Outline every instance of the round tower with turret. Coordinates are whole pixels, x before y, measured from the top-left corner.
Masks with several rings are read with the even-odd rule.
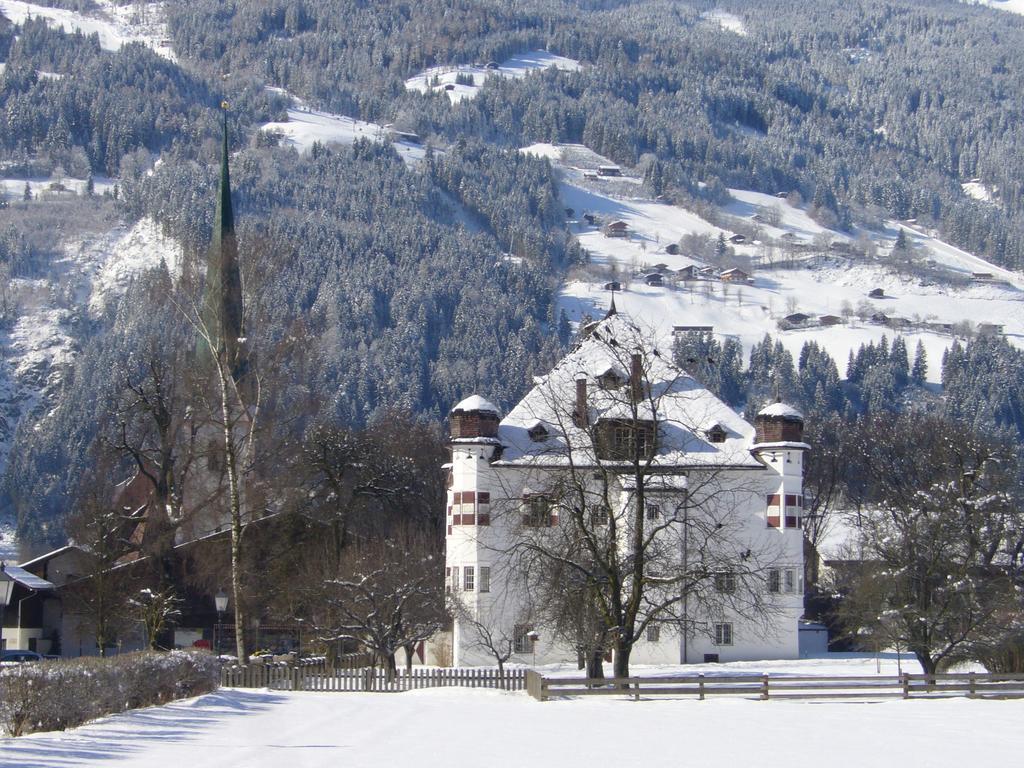
[[[781,402],[776,402],[760,410],[754,419],[755,441],[750,450],[773,472],[767,495],[767,525],[772,528],[801,530],[804,504],[803,491],[803,454],[811,447],[803,441],[804,417],[796,408]]]
[[[446,516],[446,575],[448,592],[468,609],[473,609],[490,591],[492,552],[486,545],[490,535],[492,494],[498,491],[490,463],[500,456],[501,448],[498,432],[501,416],[497,407],[482,397],[473,395],[458,403],[450,413],[450,438],[451,458]],[[456,621],[452,645],[452,662],[458,666],[465,651],[466,639],[459,637],[460,627]]]

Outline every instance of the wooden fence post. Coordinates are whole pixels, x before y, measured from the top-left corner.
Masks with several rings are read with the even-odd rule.
[[[762,675],[761,700],[769,700],[769,675],[766,673]]]
[[[699,688],[699,700],[705,700],[705,685],[704,674],[700,672],[698,684]]]
[[[973,670],[969,674],[969,696],[973,698],[976,696],[976,674]]]
[[[909,673],[903,673],[902,678],[902,691],[904,699],[910,699],[910,677]]]

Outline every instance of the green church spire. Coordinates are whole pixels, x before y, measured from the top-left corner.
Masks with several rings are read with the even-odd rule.
[[[221,104],[223,112],[223,137],[220,178],[212,240],[208,256],[203,309],[203,320],[212,342],[214,354],[224,353],[226,361],[236,382],[244,374],[246,366],[244,346],[239,340],[243,338],[243,302],[229,173],[228,113],[226,102]]]

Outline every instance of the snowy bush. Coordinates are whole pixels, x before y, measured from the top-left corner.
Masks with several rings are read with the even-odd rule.
[[[0,728],[13,737],[36,731],[61,730],[77,726],[94,718],[128,709],[158,704],[211,691],[218,686],[219,662],[208,653],[176,651],[169,653],[138,653],[103,659],[93,658],[25,664],[0,670]]]

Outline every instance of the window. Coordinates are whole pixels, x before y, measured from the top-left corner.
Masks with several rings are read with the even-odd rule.
[[[459,587],[459,566],[455,566],[451,568],[451,591],[456,592]]]
[[[473,566],[466,566],[463,570],[464,574],[463,581],[464,591],[474,591],[475,587],[475,570]]]
[[[515,653],[522,654],[533,652],[533,644],[529,637],[530,631],[530,626],[525,624],[518,624],[514,626],[513,641],[513,649]]]
[[[715,634],[714,644],[721,646],[733,644],[733,627],[732,623],[718,623],[714,624]]]
[[[791,594],[802,592],[801,574],[797,568],[769,568],[767,574],[767,584],[768,592],[776,594],[782,593]]]
[[[652,457],[655,449],[654,423],[649,421],[634,421],[625,419],[601,420],[597,426],[596,438],[598,458],[605,460],[620,461],[629,461],[637,458],[644,459]]]
[[[603,510],[592,511],[590,518],[592,527],[595,527],[607,525],[609,521],[609,513],[607,509],[601,509]]]
[[[646,518],[647,521],[656,521],[660,518],[661,512],[660,505],[647,503],[645,508]]]
[[[490,591],[490,566],[480,566],[479,571],[479,592],[486,593]]]
[[[649,642],[659,642],[660,638],[660,626],[652,624],[647,627],[646,632],[646,640]]]
[[[713,443],[724,443],[726,440],[727,434],[723,427],[717,424],[714,425],[705,432],[708,442]]]
[[[729,572],[725,573],[720,573],[715,575],[715,590],[720,593],[727,594],[733,594],[736,590],[736,574]]]
[[[554,516],[552,513],[552,501],[549,497],[539,494],[529,495],[524,497],[524,506],[523,525],[530,527],[547,527],[553,524],[554,520]]]

